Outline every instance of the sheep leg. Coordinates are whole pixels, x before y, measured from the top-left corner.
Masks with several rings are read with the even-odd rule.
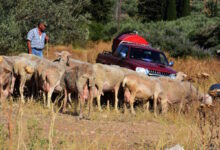
[[[62,113],[66,112],[66,106],[68,99],[68,94],[66,88],[64,91],[64,99],[62,112],[64,112]]]
[[[178,115],[179,113],[180,115],[183,105],[183,104],[182,99],[179,105]]]
[[[127,114],[128,112],[126,104],[126,102],[124,102],[124,107],[123,105],[124,109],[124,114]]]
[[[101,96],[101,92],[99,90],[97,97],[97,101],[98,109],[101,113],[103,111],[101,107],[101,103],[100,100]]]
[[[35,89],[35,84],[33,83],[32,85],[30,97],[29,102],[33,102],[33,97],[35,94],[34,95]]]
[[[136,114],[134,110],[134,106],[133,105],[135,97],[135,93],[130,95],[132,96],[131,97],[129,102],[130,104],[131,110],[131,112],[134,116]]]
[[[43,92],[43,96],[44,106],[46,106],[46,101],[47,93]]]
[[[14,75],[12,75],[12,80],[11,84],[10,93],[13,94],[15,82],[16,79]]]
[[[118,85],[116,85],[115,88],[115,106],[114,104],[115,108],[115,110],[118,114],[119,111],[118,110],[118,92],[120,84]]]
[[[35,96],[38,97],[38,96],[39,90],[38,92],[39,88],[39,79],[37,74],[35,72],[34,76],[35,82]]]
[[[68,96],[68,103],[69,101],[68,107],[71,108],[72,106],[72,102],[71,93],[69,93]]]
[[[156,94],[154,94],[154,116],[157,117],[157,101],[158,95]]]
[[[79,119],[82,119],[83,117],[83,108],[85,103],[85,99],[81,96],[79,96],[79,104],[80,108]]]
[[[168,100],[166,99],[162,99],[161,102],[162,110],[162,114],[163,114],[167,113],[168,107],[168,102],[167,104]]]
[[[72,103],[71,94],[70,92],[68,95],[68,100],[71,104]]]
[[[80,106],[79,100],[78,99],[74,101],[74,114],[78,115],[77,114],[77,108],[81,107]]]
[[[107,99],[107,111],[110,111],[110,101],[111,100]]]
[[[54,91],[55,87],[51,87],[53,88],[50,88],[47,94],[47,107],[50,108],[50,103],[53,91]]]
[[[21,102],[24,103],[25,103],[24,98],[24,94],[23,96],[24,92],[23,94],[24,90],[24,88],[26,80],[26,78],[25,77],[21,77],[19,89],[20,94],[21,98]]]
[[[91,111],[93,111],[93,88],[90,88],[89,91],[89,98],[88,105],[89,109],[88,116],[89,118],[90,116]]]
[[[149,101],[147,101],[145,105],[144,103],[144,109],[148,114],[149,112]]]

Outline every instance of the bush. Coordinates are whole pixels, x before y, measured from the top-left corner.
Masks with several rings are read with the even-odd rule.
[[[219,15],[218,14],[218,5],[217,0],[208,0],[205,4],[205,12],[207,16],[212,17]]]
[[[104,35],[103,34],[104,25],[100,23],[94,22],[92,22],[89,27],[89,32],[90,30],[89,35],[89,39],[93,41],[101,40],[102,39]]]
[[[206,49],[210,49],[210,52],[211,50],[214,55],[216,52],[220,47],[220,24],[218,23],[217,25],[213,25],[200,28],[191,32],[189,35],[189,39],[193,42],[201,47],[205,48]]]
[[[213,49],[208,48],[208,49],[190,40],[189,36],[192,32],[197,31],[199,27],[214,26],[219,20],[219,18],[209,18],[204,15],[193,14],[187,17],[183,17],[175,21],[160,21],[156,22],[142,23],[139,21],[135,21],[129,17],[123,20],[122,20],[120,28],[120,33],[126,31],[136,31],[148,41],[153,47],[162,49],[169,52],[171,56],[176,57],[183,57],[192,56],[202,58],[209,56],[213,53]],[[114,38],[117,34],[117,24],[114,22],[110,22],[104,26],[103,33],[103,39],[108,40]],[[213,42],[214,39],[209,39]]]
[[[89,0],[82,1],[76,0],[68,0],[60,1],[50,0],[46,1],[42,0],[27,0],[15,1],[11,0],[7,1],[0,0],[0,8],[1,12],[0,17],[0,23],[1,39],[0,46],[4,49],[5,54],[9,49],[14,51],[19,49],[24,50],[26,49],[26,37],[29,30],[37,26],[38,20],[44,20],[48,23],[47,32],[50,37],[50,43],[55,44],[69,44],[76,40],[81,40],[86,41],[88,38],[88,24],[90,23],[88,19],[90,16],[84,8],[89,4]]]

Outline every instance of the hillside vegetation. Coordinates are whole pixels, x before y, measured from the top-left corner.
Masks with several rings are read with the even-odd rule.
[[[203,58],[211,55],[215,55],[220,43],[219,29],[220,23],[219,10],[219,3],[215,0],[201,1],[203,0],[176,0],[172,1],[162,0],[158,1],[154,0],[142,0],[138,1],[134,0],[117,1],[113,0],[66,0],[62,1],[56,0],[51,0],[47,1],[39,0],[5,1],[1,0],[0,7],[0,29],[1,33],[0,40],[1,53],[6,54],[9,52],[22,51],[26,51],[26,37],[27,33],[31,28],[35,27],[40,20],[44,20],[48,23],[47,33],[50,37],[50,44],[54,45],[61,44],[70,44],[76,46],[83,46],[90,41],[104,40],[109,41],[119,33],[125,31],[136,31],[150,42],[152,46],[169,52],[172,57],[184,57],[190,55],[194,57]]]

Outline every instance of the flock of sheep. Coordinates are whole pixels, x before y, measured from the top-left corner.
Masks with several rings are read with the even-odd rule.
[[[179,105],[179,113],[182,108],[193,101],[196,101],[212,105],[212,99],[207,93],[205,96],[196,89],[190,82],[184,81],[185,74],[178,72],[176,79],[171,79],[167,77],[149,77],[143,74],[139,74],[134,71],[114,65],[92,64],[74,59],[70,57],[70,53],[63,51],[59,53],[56,53],[57,59],[53,61],[30,54],[23,53],[17,56],[0,56],[0,92],[1,100],[0,102],[10,96],[14,96],[17,90],[21,100],[24,104],[24,88],[27,87],[28,91],[27,96],[31,99],[45,94],[44,101],[45,105],[47,100],[47,107],[49,107],[52,100],[52,93],[64,93],[63,104],[63,111],[66,111],[66,106],[68,101],[71,101],[71,95],[77,95],[77,102],[79,102],[80,110],[80,116],[83,116],[83,106],[86,100],[88,101],[89,110],[91,110],[93,105],[93,99],[96,98],[99,111],[102,111],[101,104],[101,95],[104,95],[107,91],[114,92],[114,108],[118,113],[118,105],[119,101],[118,96],[121,92],[124,98],[119,100],[124,104],[124,110],[128,102],[132,113],[135,114],[133,103],[137,100],[140,100],[146,103],[147,111],[149,108],[149,101],[153,101],[154,114],[156,115],[157,109],[157,104],[160,104],[162,113],[166,113],[168,109],[168,105],[177,104]]]

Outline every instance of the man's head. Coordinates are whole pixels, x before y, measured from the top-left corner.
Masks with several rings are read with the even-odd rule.
[[[41,20],[38,24],[38,27],[43,33],[46,29],[46,23],[42,21]]]

